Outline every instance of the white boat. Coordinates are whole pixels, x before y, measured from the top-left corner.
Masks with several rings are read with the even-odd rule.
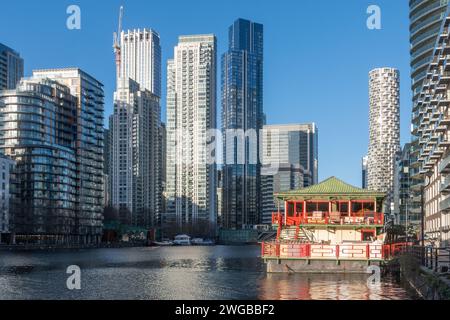
[[[191,244],[191,237],[190,237],[187,235],[177,235],[174,240],[173,243],[174,245],[183,246],[190,246]]]
[[[215,243],[214,241],[210,240],[205,240],[202,238],[194,238],[196,239],[192,239],[191,243],[193,244],[191,245],[207,246],[214,245]]]
[[[171,241],[163,241],[159,242],[155,241],[154,244],[157,246],[172,246],[175,244]]]

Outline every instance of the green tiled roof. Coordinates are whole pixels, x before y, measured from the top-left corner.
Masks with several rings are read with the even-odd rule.
[[[332,177],[316,185],[301,189],[293,191],[279,193],[274,195],[278,198],[283,200],[304,198],[302,197],[310,198],[315,196],[319,197],[352,198],[358,198],[363,199],[374,198],[383,199],[386,195],[382,193],[359,188],[346,183],[336,177]]]

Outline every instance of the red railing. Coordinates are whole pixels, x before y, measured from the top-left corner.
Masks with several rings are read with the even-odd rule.
[[[318,213],[303,215],[299,215],[292,217],[290,216],[286,217],[280,213],[274,213],[272,216],[272,224],[292,226],[309,225],[349,225],[384,225],[385,220],[383,213],[368,212],[360,213],[353,213],[349,215],[347,214],[322,212],[324,213]]]
[[[364,243],[360,244],[351,244],[329,245],[302,243],[293,241],[284,241],[282,242],[274,242],[262,243],[262,248],[261,257],[267,259],[300,259],[323,260],[353,260],[357,261],[366,260],[374,260],[378,261],[387,259],[386,252],[383,244],[368,244]]]

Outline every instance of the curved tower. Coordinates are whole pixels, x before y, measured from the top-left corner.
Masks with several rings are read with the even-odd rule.
[[[426,75],[427,70],[432,57],[438,34],[440,30],[443,18],[446,12],[449,0],[409,0],[410,14],[410,18],[411,70],[413,97],[414,101],[420,92],[423,81]]]
[[[394,174],[396,155],[400,148],[400,97],[399,93],[400,83],[400,79],[399,70],[392,68],[379,68],[371,71],[370,75],[370,136],[368,160],[368,189],[371,190],[387,193],[386,202],[386,212],[389,212],[393,201],[394,181]]]

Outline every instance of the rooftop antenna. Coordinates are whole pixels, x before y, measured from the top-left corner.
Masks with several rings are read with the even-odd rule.
[[[113,47],[114,49],[116,65],[116,72],[117,78],[118,80],[120,74],[121,60],[121,41],[120,36],[121,38],[122,27],[123,13],[124,9],[122,5],[120,8],[118,27],[118,29],[117,34],[115,31],[113,36],[114,40]]]

